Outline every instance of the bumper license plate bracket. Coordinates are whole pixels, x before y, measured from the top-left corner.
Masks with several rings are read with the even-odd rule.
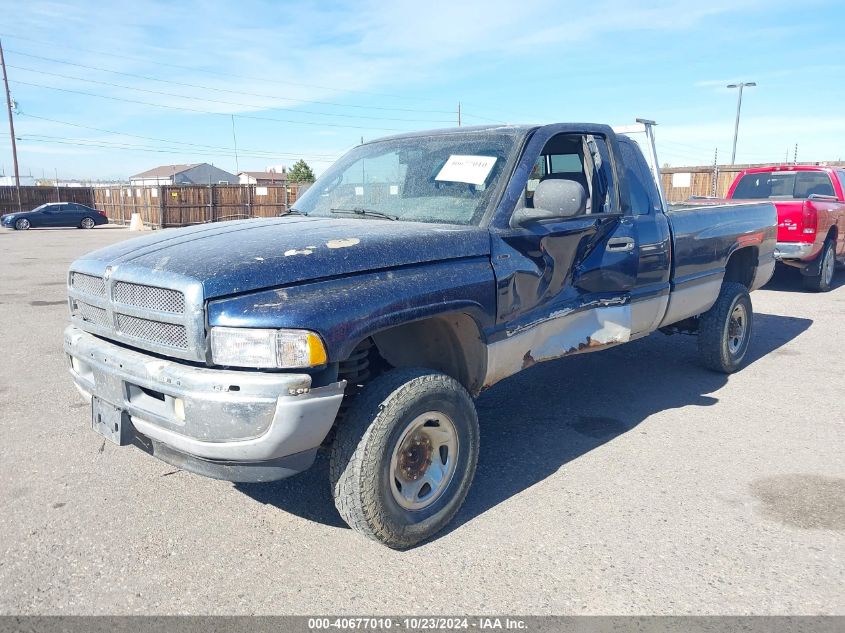
[[[102,400],[96,396],[92,396],[91,405],[92,409],[92,428],[98,433],[117,445],[122,446],[130,444],[132,440],[132,426],[127,412],[116,406]]]

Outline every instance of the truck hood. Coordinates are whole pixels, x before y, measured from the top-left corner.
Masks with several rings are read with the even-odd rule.
[[[347,274],[457,258],[489,255],[489,236],[486,230],[476,227],[381,220],[287,216],[279,218],[225,222],[164,231],[119,243],[93,252],[80,259],[104,266],[150,269],[150,284],[155,285],[155,276],[160,273],[172,273],[195,279],[202,283],[205,298],[209,299]]]

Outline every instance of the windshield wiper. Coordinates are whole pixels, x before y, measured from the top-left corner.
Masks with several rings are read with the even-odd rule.
[[[348,214],[381,218],[381,219],[398,220],[398,217],[377,211],[355,206],[354,208],[331,208],[330,211],[336,214]]]
[[[307,214],[300,210],[293,207],[289,208],[287,213],[286,215],[294,214],[295,215],[307,216]]]

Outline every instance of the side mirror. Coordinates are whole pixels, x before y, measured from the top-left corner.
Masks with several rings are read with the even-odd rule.
[[[511,226],[519,225],[534,221],[556,218],[562,219],[584,214],[586,210],[586,192],[580,183],[564,178],[551,178],[541,181],[536,187],[533,198],[534,208],[523,208],[516,211],[511,220]]]

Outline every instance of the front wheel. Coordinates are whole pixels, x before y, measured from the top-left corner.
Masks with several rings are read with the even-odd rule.
[[[745,358],[751,337],[753,317],[751,300],[747,288],[740,283],[723,283],[716,303],[699,318],[698,345],[701,360],[706,368],[723,373],[732,373],[740,368]]]
[[[444,374],[424,369],[401,368],[388,372],[367,385],[355,398],[337,432],[332,448],[330,474],[336,507],[344,520],[355,530],[370,538],[395,549],[408,548],[440,531],[453,517],[463,503],[474,476],[479,450],[479,430],[477,416],[471,397],[457,381]]]
[[[89,217],[86,217],[82,219],[81,223],[81,227],[84,229],[91,229],[95,226],[95,222],[93,218]]]
[[[805,276],[803,279],[804,287],[809,290],[816,292],[827,292],[831,290],[836,264],[834,241],[829,238],[826,242],[820,255],[821,259],[819,273],[816,275]]]
[[[15,222],[15,226],[16,230],[28,230],[31,225],[29,220],[24,218],[20,218]]]

